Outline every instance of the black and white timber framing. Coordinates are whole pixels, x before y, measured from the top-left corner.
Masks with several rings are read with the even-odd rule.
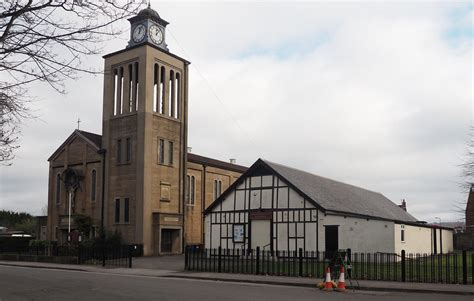
[[[301,248],[305,251],[333,251],[338,248],[350,248],[359,252],[397,252],[402,249],[429,252],[433,247],[430,231],[421,231],[420,228],[429,228],[433,226],[420,223],[412,216],[381,194],[351,185],[321,177],[278,164],[259,159],[213,203],[205,211],[205,248],[250,249],[259,248],[274,251],[294,251]],[[403,226],[410,235],[410,241],[399,241],[399,231]],[[446,229],[447,236],[452,229]]]

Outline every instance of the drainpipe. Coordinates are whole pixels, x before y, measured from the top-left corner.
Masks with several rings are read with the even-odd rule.
[[[205,206],[206,186],[206,165],[203,165],[203,174],[201,184],[202,184],[201,211],[201,225],[202,244],[205,245],[205,221],[204,212],[206,208]]]
[[[100,223],[101,221],[101,238],[103,241],[105,237],[104,218],[105,198],[105,177],[106,171],[105,169],[106,149],[102,148],[100,149],[99,149],[97,153],[101,155],[102,155],[102,179],[101,198],[102,198],[101,203],[101,218]]]

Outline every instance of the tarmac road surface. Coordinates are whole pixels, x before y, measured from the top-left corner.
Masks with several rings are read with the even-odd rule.
[[[226,282],[219,282],[215,281],[127,275],[119,275],[103,273],[74,271],[8,266],[0,266],[0,301],[21,300],[145,300],[204,300],[208,301],[231,300],[269,300],[273,301],[322,300],[400,300],[409,301],[428,300],[432,301],[441,300],[455,301],[460,300],[474,301],[474,297],[468,296],[387,292],[373,292],[365,291],[341,293],[332,292],[328,293],[312,288]]]

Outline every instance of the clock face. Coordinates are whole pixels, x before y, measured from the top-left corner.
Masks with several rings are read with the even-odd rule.
[[[137,43],[138,42],[142,41],[145,36],[146,31],[146,27],[142,24],[141,24],[137,26],[136,26],[133,32],[132,39],[133,37],[133,41]]]
[[[153,42],[157,44],[160,44],[163,40],[163,34],[161,30],[158,26],[153,25],[151,26],[150,27],[150,37]]]

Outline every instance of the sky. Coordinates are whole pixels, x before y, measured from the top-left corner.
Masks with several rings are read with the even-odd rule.
[[[151,1],[151,6],[169,23],[166,36],[170,51],[191,61],[189,81],[189,145],[194,153],[223,160],[236,157],[238,164],[249,166],[259,157],[382,193],[398,205],[405,198],[410,213],[422,221],[434,222],[439,217],[443,222],[463,219],[458,209],[468,197],[459,186],[462,181],[460,165],[465,157],[473,113],[473,8],[471,3],[451,1],[441,2],[292,2],[211,2]],[[31,91],[38,100],[31,106],[38,118],[24,123],[21,144],[12,166],[0,166],[0,208],[39,214],[47,203],[48,171],[48,158],[77,127],[76,119],[81,118],[80,129],[101,134],[103,76],[82,75],[78,80],[66,82],[67,95],[59,95],[46,85],[35,84]],[[126,30],[123,35],[101,45],[105,54],[122,49],[126,46],[130,32]],[[104,66],[102,56],[87,58],[84,64],[97,68]],[[125,20],[118,25],[128,29],[130,24]]]

